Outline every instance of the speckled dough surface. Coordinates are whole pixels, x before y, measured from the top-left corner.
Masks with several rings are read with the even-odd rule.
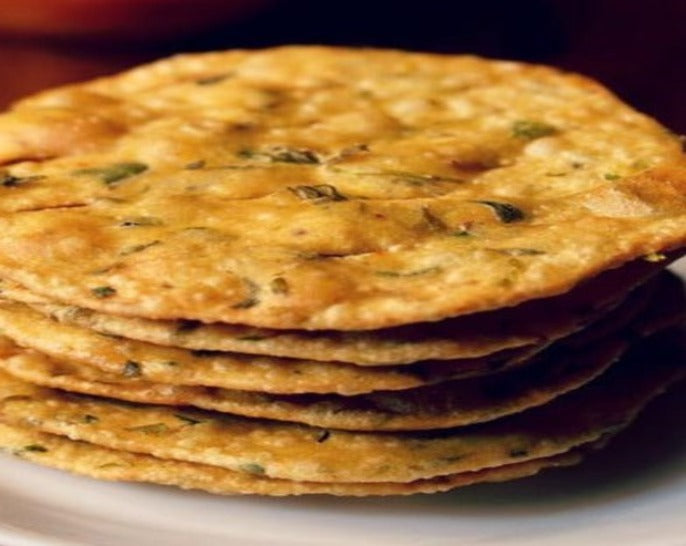
[[[546,405],[495,421],[470,427],[413,433],[347,432],[265,420],[240,418],[216,413],[123,403],[71,394],[31,385],[0,372],[0,421],[13,426],[27,427],[120,450],[223,467],[233,470],[290,480],[324,482],[407,482],[557,455],[579,445],[594,441],[626,425],[646,402],[684,375],[683,330],[673,336],[639,348],[626,360],[589,384]]]
[[[154,344],[181,347],[193,350],[227,351],[314,360],[350,362],[360,365],[386,365],[410,363],[432,359],[461,359],[476,358],[508,349],[553,341],[591,323],[621,301],[628,292],[663,269],[677,254],[655,262],[639,259],[623,267],[604,272],[567,293],[560,296],[527,302],[518,306],[431,323],[414,324],[381,330],[356,332],[277,330],[226,324],[203,324],[196,321],[159,321],[99,313],[89,309],[59,304],[37,295],[6,279],[0,280],[0,295],[11,300],[27,303],[34,309],[67,324],[81,326],[101,333],[149,342]],[[0,327],[3,316],[0,311]]]
[[[553,352],[549,358],[521,370],[468,380],[454,381],[398,392],[386,391],[351,397],[332,395],[273,395],[256,392],[159,384],[142,381],[121,382],[121,377],[104,373],[94,368],[74,366],[52,360],[38,353],[16,347],[9,355],[0,357],[0,369],[19,379],[38,385],[67,391],[147,404],[160,404],[172,406],[188,406],[245,416],[303,423],[318,427],[351,430],[413,430],[447,428],[491,420],[542,404],[595,378],[611,365],[626,348],[627,343],[620,339],[611,339],[565,355]]]
[[[172,384],[155,383],[143,375],[123,379],[121,374],[107,373],[89,365],[51,358],[34,350],[22,349],[8,340],[0,345],[0,369],[19,379],[45,387],[141,403],[193,407],[252,417],[297,422],[319,427],[352,430],[412,430],[446,428],[488,421],[543,404],[592,380],[602,373],[627,349],[629,332],[633,336],[646,335],[684,319],[685,295],[681,281],[663,273],[657,287],[647,286],[638,290],[622,305],[593,327],[591,332],[584,332],[557,344],[516,369],[482,377],[449,381],[408,390],[379,392],[354,396],[342,396],[333,394],[285,395]],[[673,309],[647,304],[651,300],[676,302]]]
[[[531,346],[473,359],[428,361],[398,366],[369,367],[340,363],[250,355],[196,351],[156,345],[128,339],[102,335],[82,327],[56,322],[22,304],[0,299],[0,330],[20,346],[34,349],[58,360],[64,360],[75,365],[84,364],[117,376],[124,382],[139,378],[168,384],[195,385],[277,393],[335,393],[351,395],[380,390],[400,390],[438,382],[453,378],[485,374],[518,365],[540,350],[543,346]]]
[[[465,57],[315,47],[313,46],[179,56],[113,77],[53,91],[23,101],[0,119],[0,158],[8,165],[0,182],[0,274],[52,299],[109,313],[159,319],[193,319],[274,328],[323,329],[375,329],[498,308],[567,291],[582,280],[638,257],[681,246],[686,242],[686,165],[679,140],[654,122],[628,108],[600,86],[584,78],[541,67]]]
[[[477,471],[450,475],[407,483],[342,483],[298,482],[264,477],[253,473],[238,472],[215,466],[158,458],[147,455],[110,449],[84,442],[73,441],[63,437],[0,424],[0,449],[35,463],[103,480],[144,482],[175,486],[184,489],[196,489],[223,495],[253,494],[274,496],[316,494],[325,494],[341,496],[406,495],[417,493],[433,493],[484,482],[498,482],[533,475],[545,468],[571,465],[580,462],[584,453],[583,448],[547,458],[530,460]]]

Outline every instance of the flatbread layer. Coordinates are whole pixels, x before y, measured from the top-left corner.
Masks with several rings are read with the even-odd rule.
[[[211,387],[194,391],[213,392],[215,388],[259,392],[263,398],[265,394],[334,393],[349,396],[377,391],[386,391],[387,401],[394,397],[388,391],[409,389],[450,380],[486,375],[522,366],[532,359],[548,345],[541,344],[503,352],[484,358],[449,361],[433,361],[393,367],[360,367],[344,364],[225,353],[208,353],[155,345],[96,333],[84,328],[56,322],[22,304],[0,299],[0,329],[11,341],[0,345],[0,355],[11,358],[16,352],[15,344],[31,350],[33,361],[51,360],[53,364],[42,364],[49,367],[57,366],[62,371],[78,369],[81,379],[134,387],[133,391],[139,393],[152,383],[186,387],[192,386]],[[630,323],[636,314],[645,309],[651,296],[674,303],[675,309],[656,315],[647,309],[643,320],[633,325],[636,330],[663,319],[669,321],[683,312],[684,292],[681,281],[665,274],[637,289],[619,305],[587,328],[608,336]],[[582,331],[566,339],[572,343],[575,335],[589,343],[599,337]]]
[[[590,334],[583,332],[543,352],[524,365],[496,374],[446,382],[402,391],[385,391],[355,396],[343,396],[332,394],[283,395],[205,387],[162,384],[141,379],[122,382],[121,374],[109,374],[91,366],[52,359],[38,352],[20,348],[7,339],[0,347],[0,369],[19,379],[41,386],[140,403],[189,406],[245,416],[303,423],[318,427],[351,430],[411,430],[445,428],[487,421],[543,404],[590,381],[606,370],[627,349],[629,334],[643,336],[686,319],[686,298],[682,281],[669,274],[663,274],[656,286],[642,287],[608,317],[595,326]],[[661,304],[647,307],[650,300]]]
[[[219,466],[233,470],[290,480],[325,482],[406,482],[499,466],[513,462],[553,456],[598,439],[630,421],[645,403],[684,375],[684,331],[677,331],[673,337],[644,345],[629,358],[589,384],[543,406],[485,424],[439,431],[404,433],[381,433],[334,431],[294,424],[229,416],[225,414],[132,404],[65,393],[32,385],[0,373],[0,421],[92,443],[113,449],[143,453],[159,457]]]
[[[171,384],[204,386],[277,393],[334,393],[352,395],[381,390],[400,390],[438,382],[452,378],[473,376],[497,371],[519,365],[541,349],[542,345],[518,348],[479,358],[450,361],[439,360],[389,367],[362,367],[349,364],[231,353],[219,353],[181,349],[99,334],[83,327],[57,322],[23,304],[0,299],[0,328],[3,334],[21,346],[34,349],[55,359],[94,367],[113,375],[118,375],[123,382],[144,378],[150,381]]]
[[[144,381],[124,383],[119,379],[91,367],[75,366],[52,360],[39,353],[15,347],[11,356],[0,359],[0,369],[16,378],[38,385],[67,391],[147,404],[158,404],[172,406],[187,406],[244,416],[302,423],[318,427],[351,430],[413,430],[447,428],[487,421],[543,404],[564,393],[579,387],[601,374],[617,359],[628,346],[628,342],[620,338],[597,343],[585,349],[571,352],[552,351],[548,357],[521,370],[467,380],[449,381],[434,385],[396,392],[388,391],[348,397],[337,395],[273,395],[256,392],[159,384]]]
[[[5,298],[29,304],[35,309],[62,322],[80,326],[103,333],[159,344],[198,350],[226,351],[326,361],[339,361],[367,365],[384,365],[408,363],[432,359],[458,359],[475,358],[507,349],[554,340],[571,333],[592,322],[602,313],[618,303],[629,291],[648,279],[678,257],[676,253],[657,261],[637,260],[623,267],[605,272],[561,296],[528,302],[520,306],[431,323],[424,323],[368,332],[304,331],[287,331],[223,324],[206,324],[190,321],[155,321],[146,319],[103,314],[92,310],[55,303],[7,280],[0,281],[0,294]]]
[[[466,57],[324,47],[289,47],[255,51],[235,51],[174,57],[115,76],[47,92],[21,102],[0,119],[0,158],[9,164],[0,189],[0,274],[52,299],[111,314],[156,319],[187,319],[281,329],[376,329],[467,314],[563,293],[594,275],[637,258],[686,245],[686,163],[679,139],[590,80],[544,67]]]
[[[264,477],[259,475],[233,471],[220,467],[159,458],[147,455],[110,449],[84,442],[70,440],[64,437],[0,424],[0,449],[35,463],[103,480],[153,483],[226,495],[251,494],[277,496],[315,494],[325,494],[339,496],[403,495],[441,492],[477,483],[505,481],[537,474],[542,469],[576,464],[583,459],[583,450],[575,450],[552,457],[509,464],[498,467],[406,483],[333,483],[297,482]]]

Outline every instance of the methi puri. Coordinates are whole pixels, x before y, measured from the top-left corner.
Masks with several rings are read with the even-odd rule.
[[[641,337],[684,319],[682,284],[660,271],[681,254],[686,240],[686,164],[680,139],[588,79],[545,67],[476,58],[382,50],[301,46],[178,56],[106,78],[49,91],[19,102],[0,118],[0,294],[0,353],[0,446],[24,458],[95,477],[162,483],[223,493],[373,495],[439,491],[481,481],[499,481],[577,462],[625,426],[649,400],[684,375],[683,329],[642,342]]]
[[[682,246],[686,241],[686,166],[679,139],[590,80],[544,67],[466,57],[320,47],[287,47],[263,50],[179,56],[111,77],[43,93],[19,103],[0,119],[0,159],[10,164],[0,199],[0,274],[32,291],[63,302],[110,313],[157,319],[193,319],[274,328],[360,330],[442,319],[563,293],[591,276],[639,257]]]

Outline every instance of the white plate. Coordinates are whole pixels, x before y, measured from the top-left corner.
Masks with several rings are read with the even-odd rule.
[[[6,457],[0,457],[0,546],[361,546],[432,546],[436,545],[483,546],[682,546],[686,544],[686,437],[683,433],[686,416],[686,384],[653,403],[632,428],[580,467],[549,471],[537,477],[505,484],[479,485],[445,494],[397,499],[335,499],[320,497],[275,499],[265,498],[225,498],[152,486],[103,483],[58,472]],[[686,279],[686,261],[680,262],[678,270]]]

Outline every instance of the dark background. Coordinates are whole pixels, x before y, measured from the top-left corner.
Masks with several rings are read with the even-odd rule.
[[[577,0],[495,0],[451,1],[419,0],[412,2],[360,0],[335,1],[275,0],[272,4],[238,21],[213,25],[200,31],[187,29],[167,38],[149,38],[146,30],[152,22],[132,14],[130,23],[136,37],[122,35],[56,38],[28,33],[0,36],[0,104],[4,106],[13,99],[42,88],[110,73],[143,62],[177,52],[240,47],[257,47],[290,43],[314,43],[376,46],[456,53],[472,53],[495,57],[546,63],[584,73],[600,80],[637,108],[652,115],[677,132],[686,133],[686,110],[682,105],[682,97],[686,96],[686,39],[686,0]],[[189,9],[193,10],[194,1],[188,0]]]

